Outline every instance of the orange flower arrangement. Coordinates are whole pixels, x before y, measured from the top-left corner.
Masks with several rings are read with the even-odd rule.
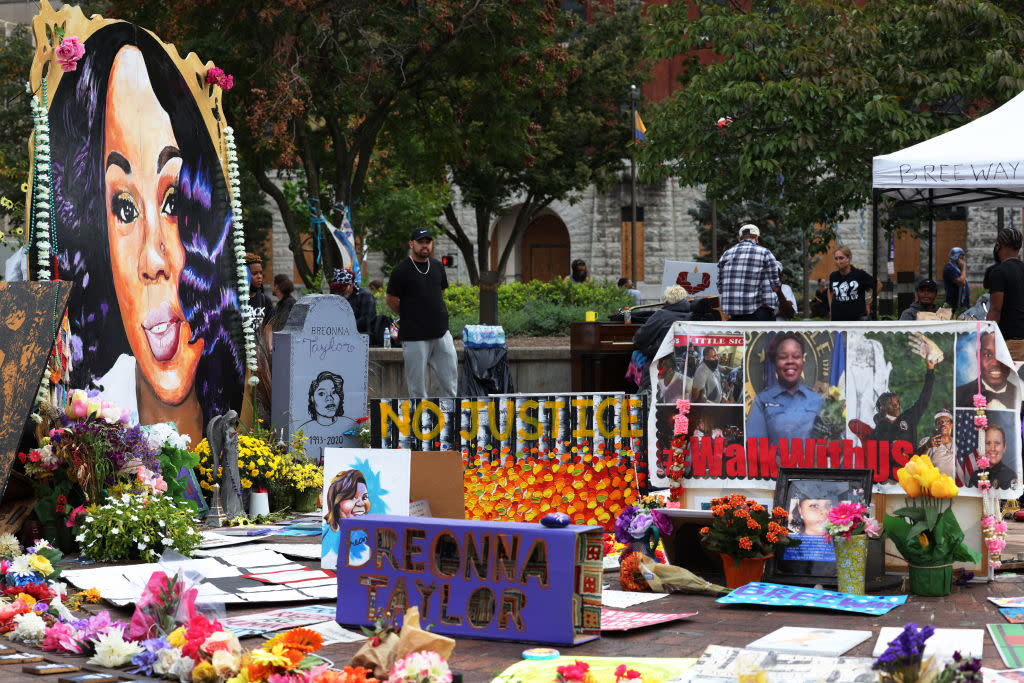
[[[468,452],[464,453],[466,502],[466,518],[491,521],[537,522],[550,512],[565,512],[574,523],[600,526],[612,532],[617,514],[637,501],[637,476],[632,463],[632,454],[627,451],[620,455],[605,451],[604,446],[598,446],[596,455],[585,446],[559,456],[548,453],[529,454],[517,460],[512,454],[499,455],[496,462],[490,461],[491,453],[481,451],[478,462],[471,461]]]
[[[711,502],[713,521],[711,526],[702,528],[700,532],[702,540],[707,548],[733,557],[737,564],[742,558],[761,557],[774,554],[777,549],[799,545],[799,539],[790,539],[788,529],[785,525],[788,519],[788,513],[780,507],[774,508],[770,514],[764,506],[740,494],[733,494],[726,497],[715,498]]]
[[[620,561],[620,573],[619,578],[621,587],[625,590],[630,591],[642,592],[648,590],[648,584],[644,578],[640,570],[640,560],[643,554],[638,551],[634,551],[622,557]]]
[[[311,630],[302,628],[295,628],[271,638],[259,648],[250,652],[243,657],[243,665],[250,682],[264,681],[276,674],[285,674],[302,669],[306,656],[319,650],[323,643],[323,636]]]

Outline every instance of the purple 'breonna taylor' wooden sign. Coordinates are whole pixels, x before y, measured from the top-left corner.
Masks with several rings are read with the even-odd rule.
[[[433,624],[433,631],[447,635],[574,645],[600,636],[603,544],[601,527],[577,526],[555,529],[535,524],[371,515],[341,519],[337,572],[338,587],[337,622],[344,625],[368,625],[388,613],[399,620],[409,606],[418,605],[423,624]]]

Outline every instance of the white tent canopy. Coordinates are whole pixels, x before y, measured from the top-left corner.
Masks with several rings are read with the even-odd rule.
[[[1024,92],[996,109],[954,130],[893,153],[873,158],[873,188],[884,195],[904,202],[923,203],[930,201],[937,205],[1020,205],[1024,202]]]

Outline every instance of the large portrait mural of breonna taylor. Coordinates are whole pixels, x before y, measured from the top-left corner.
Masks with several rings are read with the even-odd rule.
[[[76,283],[68,307],[73,356],[71,385],[100,391],[102,397],[137,412],[141,424],[172,421],[197,444],[210,417],[241,406],[245,348],[237,290],[239,266],[233,243],[233,223],[220,86],[205,82],[213,63],[202,63],[194,53],[185,58],[146,29],[121,21],[85,17],[79,8],[68,6],[56,13],[45,0],[32,25],[37,47],[29,84],[48,113],[51,173],[32,175],[34,198],[42,183],[49,202],[33,201],[32,212],[50,209],[54,237],[55,277]],[[73,69],[65,72],[54,57],[61,35],[77,37],[85,50]]]

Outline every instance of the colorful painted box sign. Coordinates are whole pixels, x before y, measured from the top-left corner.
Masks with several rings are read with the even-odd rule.
[[[849,594],[817,589],[781,585],[772,583],[752,582],[715,601],[724,604],[756,604],[774,607],[789,606],[818,608],[875,615],[881,615],[906,602],[907,596],[870,596]]]
[[[383,399],[373,402],[370,412],[373,446],[385,448],[403,448],[420,451],[454,450],[466,455],[497,453],[503,454],[555,454],[574,453],[586,446],[593,452],[627,449],[640,453],[644,448],[643,417],[646,413],[640,397],[624,394],[550,395],[518,394],[492,396],[431,399]]]
[[[413,518],[372,514],[340,520],[340,541],[337,570],[338,594],[336,621],[343,625],[370,625],[379,616],[389,613],[401,617],[409,606],[418,605],[422,621],[434,625],[433,631],[447,635],[571,645],[594,639],[600,635],[603,547],[601,527],[580,526],[552,529],[536,524],[484,522],[435,518]]]

